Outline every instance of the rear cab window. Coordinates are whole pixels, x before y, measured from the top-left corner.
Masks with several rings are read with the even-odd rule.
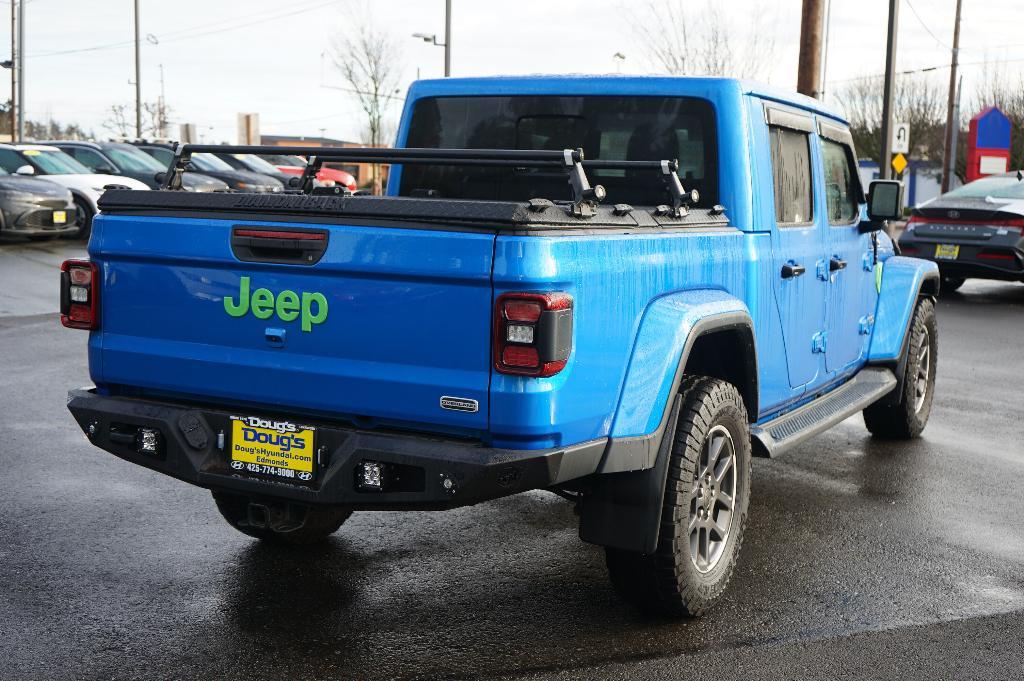
[[[813,189],[810,154],[810,137],[808,132],[777,126],[769,126],[776,222],[781,226],[795,226],[811,224],[814,220]]]
[[[689,97],[581,96],[475,96],[467,97],[429,97],[416,101],[405,146],[411,148],[447,148],[559,150],[582,147],[587,160],[680,160],[679,176],[685,188],[700,191],[700,208],[718,204],[718,161],[714,109],[708,100]],[[570,195],[563,172],[483,167],[406,165],[402,170],[399,195],[462,199],[524,201],[532,198],[565,199]],[[591,183],[605,186],[609,202],[648,206],[665,203],[666,197],[661,181],[652,171],[628,171],[620,169],[587,169]]]

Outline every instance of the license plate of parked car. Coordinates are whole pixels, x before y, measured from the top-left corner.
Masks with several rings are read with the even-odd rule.
[[[304,482],[313,480],[315,473],[315,427],[257,417],[231,416],[232,428],[230,452],[230,466],[236,470]]]
[[[960,245],[940,244],[936,244],[935,257],[938,259],[958,259]]]
[[[63,224],[67,222],[67,215],[66,211],[60,210],[52,212],[52,218],[53,224]]]

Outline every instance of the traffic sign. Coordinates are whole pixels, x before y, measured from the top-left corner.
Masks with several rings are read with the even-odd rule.
[[[909,123],[895,123],[892,145],[892,153],[909,154]]]
[[[892,159],[891,163],[892,167],[898,175],[903,173],[909,163],[903,153],[897,153]]]

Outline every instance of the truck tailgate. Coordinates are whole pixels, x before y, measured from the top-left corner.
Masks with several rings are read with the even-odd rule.
[[[332,224],[100,214],[96,220],[89,255],[102,267],[101,324],[93,339],[94,380],[115,390],[123,386],[151,394],[169,394],[248,407],[256,413],[300,411],[353,420],[358,425],[393,424],[436,431],[472,434],[487,429],[494,233],[380,226],[348,223]],[[260,251],[259,262],[240,260],[237,233],[296,232],[324,234],[327,249],[315,264],[273,263],[272,252]],[[442,397],[459,398],[443,408]]]

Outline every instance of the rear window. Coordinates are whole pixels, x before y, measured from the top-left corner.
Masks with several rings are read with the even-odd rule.
[[[992,176],[979,179],[948,192],[945,196],[960,198],[983,198],[990,197],[996,199],[1024,199],[1024,180],[1017,179],[1016,173],[1009,175]]]
[[[709,101],[688,97],[548,96],[424,98],[418,101],[413,111],[406,146],[412,148],[449,148],[558,150],[583,147],[587,160],[649,160],[678,159],[683,187],[700,191],[702,207],[718,204],[718,175],[714,111]],[[428,191],[443,198],[525,201],[532,198],[570,199],[565,173],[544,170],[458,166],[404,166],[399,194],[424,196]],[[586,171],[591,183],[604,185],[608,192],[606,203],[627,203],[635,205],[656,205],[668,201],[659,175],[652,171],[596,170]]]

